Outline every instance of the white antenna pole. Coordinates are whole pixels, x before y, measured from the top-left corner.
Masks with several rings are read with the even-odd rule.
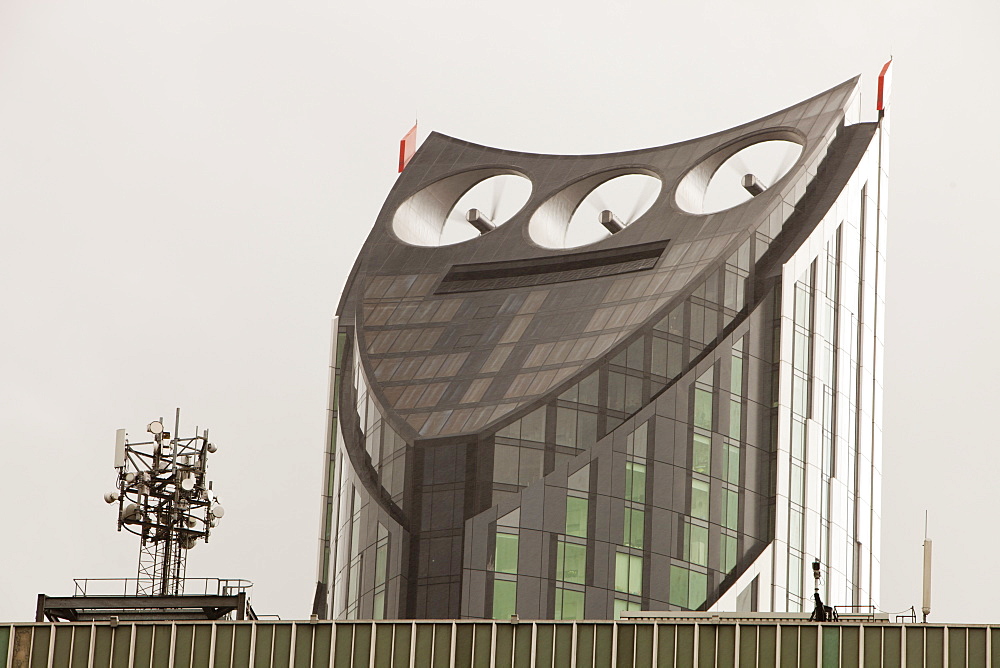
[[[932,558],[932,541],[927,538],[927,511],[925,511],[925,539],[923,545],[923,601],[922,605],[923,623],[927,623],[927,617],[930,613],[931,609],[931,580]]]

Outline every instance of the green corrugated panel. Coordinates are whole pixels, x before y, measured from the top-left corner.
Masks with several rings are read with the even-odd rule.
[[[234,643],[232,664],[234,668],[249,668],[252,646],[251,642],[253,626],[247,623],[234,624]],[[323,667],[328,668],[328,661]]]
[[[112,647],[113,631],[110,627],[102,626],[98,626],[95,630],[94,649],[93,664],[94,668],[107,668],[110,666]]]
[[[311,668],[312,639],[314,627],[312,624],[294,624],[294,655],[292,661],[293,668]]]
[[[757,639],[758,649],[758,666],[767,667],[775,666],[777,659],[777,626],[759,626]]]
[[[275,624],[273,628],[272,654],[271,665],[275,668],[289,668],[291,660],[292,642],[292,624]]]
[[[474,625],[474,650],[473,665],[477,667],[485,666],[489,667],[493,652],[492,649],[492,625],[488,623],[479,623]]]
[[[270,668],[274,626],[270,623],[258,623],[256,630],[256,638],[254,650],[254,664],[255,668]]]
[[[784,668],[798,668],[798,627],[792,626],[780,626],[780,665]]]
[[[881,627],[866,627],[863,629],[864,637],[864,656],[865,666],[879,666],[882,652],[881,633]]]
[[[928,627],[926,630],[926,662],[925,664],[926,668],[943,668],[944,664],[944,630],[939,627]]]
[[[614,624],[597,624],[595,627],[595,655],[594,664],[595,668],[609,668],[612,664],[612,657],[614,630]]]
[[[699,627],[698,655],[699,657],[698,666],[715,666],[716,635],[717,627],[713,625],[704,624]]]
[[[374,665],[378,668],[391,668],[392,664],[393,640],[393,629],[392,625],[386,624],[380,624],[376,626],[375,637],[375,650]]]
[[[312,659],[312,668],[329,668],[332,642],[332,629],[333,627],[331,623],[319,623],[315,625],[314,633]],[[234,668],[247,668],[247,666],[239,665],[234,665]],[[241,629],[244,628],[241,624]]]
[[[0,626],[0,666],[7,666],[7,655],[8,647],[10,642],[11,626]]]
[[[654,632],[654,627],[650,624],[640,624],[635,627],[635,666],[651,666],[653,658]]]
[[[570,624],[556,624],[554,628],[554,668],[572,668],[572,657],[574,626]]]
[[[49,654],[49,648],[51,632],[51,628],[47,626],[35,626],[31,646],[31,659],[30,664],[31,668],[46,668],[48,664]]]
[[[232,660],[233,640],[233,627],[229,624],[217,624],[215,627],[215,637],[214,668],[230,668]]]
[[[660,665],[672,665],[674,660],[674,646],[676,628],[674,625],[660,624],[657,631],[658,641],[657,655]]]
[[[414,657],[414,665],[425,667],[431,666],[433,643],[433,625],[429,624],[416,624],[415,629],[416,635]]]
[[[513,627],[508,624],[498,624],[496,628],[496,660],[495,662],[496,668],[508,668],[512,666],[513,658],[513,642],[514,638]],[[428,664],[420,664],[419,665],[425,666]]]
[[[193,625],[187,624],[179,624],[176,628],[174,636],[174,668],[190,668],[191,662],[192,645],[194,634]]]
[[[970,628],[968,631],[968,664],[969,668],[986,668],[987,664],[987,630],[983,628]]]
[[[531,666],[531,658],[533,627],[533,624],[520,624],[515,627],[514,648],[514,664],[515,668],[527,668]]]
[[[67,626],[55,626],[55,639],[53,649],[53,653],[52,668],[68,668],[70,663],[70,654],[71,650],[73,629]]]
[[[745,624],[740,626],[740,633],[739,664],[740,668],[754,668],[757,664],[757,627]]]
[[[133,655],[132,660],[132,668],[150,668],[151,665],[154,627],[150,625],[136,624],[133,628],[135,638]],[[114,668],[121,668],[128,665],[127,659],[123,663],[119,653],[119,640],[116,634],[115,645],[115,649]]]
[[[840,649],[839,645],[840,641],[840,628],[836,626],[824,626],[822,634],[822,668],[839,668]]]
[[[152,656],[152,664],[153,668],[169,668],[170,664],[170,655],[173,642],[171,625],[162,624],[156,626],[154,630]]]
[[[860,628],[856,626],[845,626],[841,628],[841,668],[857,668],[860,661]]]
[[[634,644],[635,626],[631,624],[622,624],[617,626],[618,637],[617,642],[617,652],[616,665],[620,668],[628,668],[633,665],[634,651]]]
[[[924,655],[924,632],[923,628],[915,626],[910,626],[905,629],[906,657],[906,664],[907,668],[922,668]]]
[[[132,626],[119,626],[113,630],[113,646],[111,662],[114,668],[129,667],[129,660],[132,631]]]
[[[577,645],[576,664],[577,668],[592,668],[593,664],[594,641],[595,629],[594,624],[587,624],[581,623],[576,625],[577,641]]]
[[[949,668],[963,668],[966,664],[966,628],[950,628],[948,631],[948,648]]]
[[[716,665],[720,668],[734,668],[736,657],[736,640],[735,625],[729,624],[717,626],[717,652]]]
[[[394,639],[393,662],[393,668],[408,668],[410,664],[410,653],[412,633],[412,628],[411,624],[394,624]]]
[[[354,668],[367,668],[370,662],[372,635],[372,628],[371,624],[365,623],[355,623],[354,642],[354,652],[352,664]]]
[[[804,626],[799,628],[799,666],[802,668],[815,668],[818,648],[818,632],[819,628],[816,626]]]
[[[435,624],[434,637],[434,655],[433,664],[434,668],[449,668],[451,661],[451,624]]]
[[[678,625],[676,628],[676,665],[680,667],[694,666],[694,644],[695,640],[694,625]]]
[[[883,649],[883,668],[901,668],[902,660],[902,632],[901,628],[895,627],[885,627],[883,633],[882,639]]]
[[[540,623],[536,625],[536,654],[535,661],[537,666],[543,666],[547,667],[552,665],[553,658],[554,632],[554,625]],[[456,659],[456,665],[466,665],[459,663]]]
[[[353,637],[354,625],[350,623],[342,622],[335,625],[335,668],[349,668],[351,664],[351,660],[353,648]]]
[[[455,666],[469,666],[473,665],[473,638],[476,627],[472,624],[458,624],[455,629]]]
[[[76,626],[74,629],[72,656],[72,668],[87,668],[89,664],[90,654],[91,630],[91,626]],[[5,642],[0,648],[0,652],[7,648]],[[0,661],[0,665],[3,665],[3,661]]]
[[[196,624],[194,627],[194,643],[192,659],[192,668],[209,668],[212,650],[212,626],[208,624]]]
[[[992,650],[991,654],[992,668],[1000,668],[1000,628],[995,628],[990,630],[991,638],[991,644]]]

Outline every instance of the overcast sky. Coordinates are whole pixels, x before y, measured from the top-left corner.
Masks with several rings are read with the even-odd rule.
[[[758,118],[863,73],[865,119],[873,120],[876,76],[891,52],[895,59],[886,330],[882,607],[889,612],[920,605],[920,562],[925,508],[935,544],[934,622],[1000,622],[997,511],[997,346],[1000,227],[996,210],[998,4],[984,0],[864,2],[407,2],[4,0],[0,3],[0,511],[0,621],[32,619],[36,594],[69,595],[74,577],[134,577],[138,541],[115,531],[116,512],[100,498],[114,486],[113,430],[124,426],[136,438],[150,420],[182,407],[182,433],[208,426],[220,448],[209,468],[228,513],[209,543],[191,551],[188,576],[251,578],[257,612],[308,618],[314,585],[331,318],[347,273],[395,178],[397,142],[419,117],[420,139],[433,130],[491,146],[536,152],[591,153],[655,146],[707,134]]]

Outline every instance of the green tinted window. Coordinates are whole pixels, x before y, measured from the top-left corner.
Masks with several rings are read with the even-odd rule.
[[[725,448],[726,461],[724,466],[726,479],[728,483],[739,484],[740,460],[740,450],[739,445],[727,444]]]
[[[494,580],[493,603],[493,617],[496,619],[509,619],[512,615],[516,613],[516,582],[503,580]]]
[[[685,568],[676,565],[672,565],[670,571],[670,585],[669,600],[670,604],[684,607],[688,607],[689,575],[689,571]]]
[[[692,480],[691,507],[691,516],[702,519],[709,520],[709,492],[710,486],[708,482],[697,480]]]
[[[684,558],[691,563],[704,566],[708,566],[708,528],[691,524],[685,524],[685,535]]]
[[[732,399],[730,402],[730,418],[729,433],[730,437],[739,440],[741,437],[741,402],[737,399]]]
[[[637,611],[641,610],[641,606],[637,603],[619,599],[615,599],[614,604],[614,619],[621,619],[621,613],[627,611]]]
[[[503,533],[496,533],[495,563],[494,570],[500,573],[508,573],[515,574],[517,571],[518,555],[518,536],[513,534]]]
[[[646,465],[634,462],[626,462],[626,500],[641,503],[645,503],[646,478]]]
[[[704,390],[700,388],[696,388],[695,392],[694,413],[694,422],[695,426],[710,430],[712,429],[712,392]]]
[[[578,544],[560,541],[557,550],[557,559],[556,578],[563,581],[584,584],[586,571],[586,546]]]
[[[738,493],[732,490],[725,490],[724,496],[725,500],[725,510],[723,518],[723,523],[726,528],[733,529],[737,529],[738,521]]]
[[[693,610],[699,608],[704,604],[707,597],[707,574],[690,571],[689,594],[689,601],[687,607]]]
[[[566,534],[572,536],[587,538],[588,507],[588,499],[569,496],[567,498],[567,505]]]
[[[641,595],[642,585],[642,558],[638,556],[622,552],[616,552],[615,590],[636,595]]]
[[[584,607],[585,597],[583,592],[558,588],[556,590],[556,610],[555,615],[556,619],[577,620],[584,619]]]
[[[720,553],[720,570],[724,573],[729,573],[736,567],[737,538],[727,535],[723,535],[723,542],[722,549]]]
[[[642,549],[644,541],[644,511],[639,509],[630,508],[626,508],[624,519],[624,536],[623,543],[625,546]]]
[[[692,468],[694,471],[708,475],[710,472],[711,448],[711,438],[707,435],[696,433],[693,435],[692,448]]]

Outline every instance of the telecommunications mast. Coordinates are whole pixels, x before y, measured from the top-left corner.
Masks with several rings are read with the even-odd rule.
[[[118,474],[118,491],[105,494],[105,501],[118,504],[118,531],[123,529],[141,537],[135,596],[177,596],[183,593],[187,552],[201,540],[208,541],[211,529],[217,526],[224,513],[206,473],[208,455],[218,449],[209,441],[207,429],[190,437],[179,437],[179,407],[175,415],[173,431],[166,431],[162,418],[149,423],[146,429],[153,440],[131,443],[124,429],[117,429],[114,464]]]
[[[207,475],[207,457],[218,449],[209,440],[208,429],[201,432],[195,427],[194,436],[180,437],[180,412],[177,408],[172,431],[166,429],[162,418],[148,423],[146,430],[152,440],[130,443],[126,429],[116,431],[114,461],[117,472],[117,490],[104,495],[105,502],[118,505],[117,526],[140,537],[137,578],[74,579],[75,591],[72,596],[50,596],[38,593],[35,621],[90,622],[99,620],[126,621],[171,621],[182,620],[257,619],[249,600],[250,581],[241,579],[185,578],[187,552],[202,540],[206,541],[225,513]]]

